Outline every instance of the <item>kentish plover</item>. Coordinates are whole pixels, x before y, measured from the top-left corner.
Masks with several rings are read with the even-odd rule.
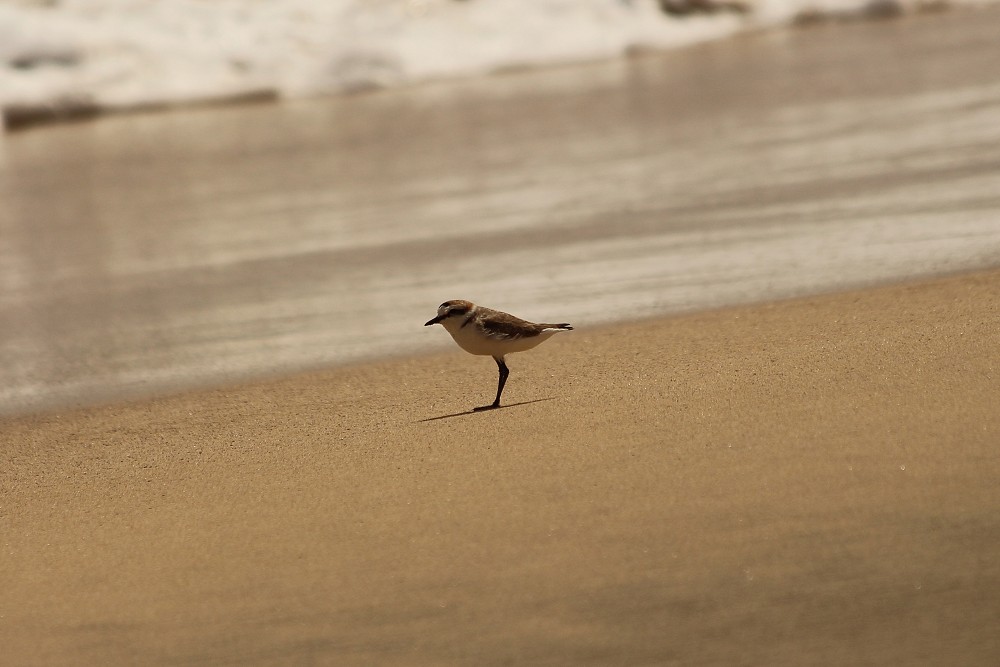
[[[427,322],[424,326],[440,323],[463,350],[475,355],[490,355],[496,361],[499,371],[498,386],[495,401],[490,405],[474,409],[482,410],[499,407],[501,395],[509,373],[504,358],[507,354],[529,350],[560,331],[570,331],[573,327],[569,324],[532,323],[503,312],[476,305],[466,300],[449,300],[439,306],[437,316]]]

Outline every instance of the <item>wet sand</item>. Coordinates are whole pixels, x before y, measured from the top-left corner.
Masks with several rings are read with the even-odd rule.
[[[0,421],[3,556],[0,640],[8,664],[758,664],[987,665],[1000,658],[1000,485],[1000,410],[1000,271],[600,328],[583,327],[512,359],[505,408],[483,413],[465,412],[493,396],[494,363],[453,351],[157,400]]]
[[[436,338],[412,334],[412,323],[427,320],[426,309],[450,298],[465,298],[529,317],[605,323],[995,266],[1000,253],[1000,39],[1000,7],[874,22],[769,32],[671,53],[303,103],[126,116],[4,136],[0,149],[0,416],[80,405],[427,350]]]

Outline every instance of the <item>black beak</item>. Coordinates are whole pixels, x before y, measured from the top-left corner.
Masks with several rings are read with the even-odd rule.
[[[439,315],[425,323],[424,326],[428,326],[439,323],[443,318],[444,320],[444,316]]]

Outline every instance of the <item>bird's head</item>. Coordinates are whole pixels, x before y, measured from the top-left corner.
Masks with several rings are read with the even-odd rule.
[[[425,326],[441,323],[445,320],[452,317],[461,317],[466,315],[474,308],[474,304],[468,301],[462,300],[450,300],[443,303],[438,307],[437,316],[425,323]]]

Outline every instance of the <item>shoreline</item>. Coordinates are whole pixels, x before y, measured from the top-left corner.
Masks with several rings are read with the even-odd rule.
[[[859,664],[983,664],[1000,654],[991,620],[1000,612],[1000,541],[996,403],[1000,341],[1000,269],[588,329],[511,358],[505,408],[484,413],[463,412],[493,394],[496,368],[457,349],[63,414],[0,419],[5,567],[0,641],[17,664],[127,663],[343,661],[416,664],[533,662],[605,664],[611,656],[633,662],[800,664],[806,656]]]
[[[789,33],[783,40],[753,37],[657,57],[320,102],[129,117],[15,137],[5,143],[0,182],[8,217],[0,257],[9,287],[0,300],[0,363],[5,369],[0,412],[34,412],[38,396],[55,408],[83,395],[91,402],[217,385],[413,351],[432,336],[416,337],[411,324],[427,320],[427,307],[457,295],[528,318],[596,322],[745,303],[993,265],[1000,252],[995,179],[987,167],[1000,159],[1000,95],[993,65],[1000,50],[988,23],[958,12],[896,28],[869,24]]]
[[[254,373],[212,381],[208,380],[177,383],[173,386],[159,387],[146,392],[113,394],[87,402],[80,399],[72,401],[55,399],[12,412],[0,412],[0,422],[25,418],[44,418],[51,415],[67,414],[139,404],[195,393],[236,390],[263,383],[269,383],[316,375],[335,374],[339,371],[380,364],[403,363],[446,354],[455,345],[448,336],[419,350],[407,350],[394,354],[386,354],[282,371]],[[586,331],[597,331],[635,326],[693,316],[717,314],[736,309],[767,307],[774,304],[793,303],[800,300],[827,297],[841,294],[926,283],[1000,271],[1000,267],[985,267],[975,266],[940,273],[913,275],[867,284],[846,287],[832,286],[827,289],[784,297],[770,298],[702,307],[682,308],[672,311],[607,322],[582,323]]]

